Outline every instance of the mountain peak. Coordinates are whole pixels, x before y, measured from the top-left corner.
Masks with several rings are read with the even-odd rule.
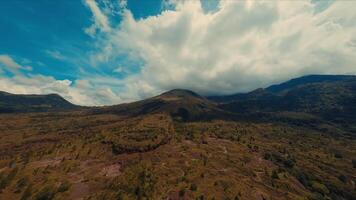
[[[165,92],[158,96],[159,97],[172,97],[183,98],[192,97],[196,98],[203,99],[203,97],[194,92],[190,90],[182,89],[175,89]]]

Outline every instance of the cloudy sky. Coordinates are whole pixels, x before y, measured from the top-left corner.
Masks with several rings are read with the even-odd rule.
[[[170,89],[181,88],[193,90],[203,95],[214,95],[244,92],[307,74],[356,74],[356,1],[308,0],[292,1],[222,0],[190,1],[130,0],[126,1],[114,0],[69,0],[59,1],[37,0],[0,1],[0,90],[13,93],[36,94],[58,93],[71,102],[82,105],[108,105],[137,100],[155,95]]]

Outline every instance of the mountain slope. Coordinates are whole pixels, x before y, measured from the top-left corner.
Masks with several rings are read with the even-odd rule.
[[[350,75],[306,75],[308,76],[304,76],[297,78],[292,79],[283,83],[270,86],[266,88],[267,91],[275,93],[279,93],[288,90],[307,84],[316,83],[330,83],[344,81],[355,80],[356,76]]]
[[[79,106],[74,105],[69,102],[60,96],[56,94],[40,95],[25,95],[13,94],[5,92],[0,92],[0,113],[24,112],[36,112],[55,111],[59,111],[78,108]]]
[[[262,89],[262,88],[254,90],[254,91],[246,93],[238,93],[229,95],[215,96],[210,96],[206,98],[219,103],[226,103],[231,102],[237,100],[255,99],[259,96],[264,98],[268,96],[269,97],[287,92],[289,90],[295,89],[298,87],[303,86],[308,84],[319,83],[327,83],[346,82],[356,80],[356,76],[352,75],[309,75],[296,78],[292,79],[288,81],[278,84],[272,85],[266,88]]]
[[[189,90],[176,89],[161,94],[157,96],[140,101],[126,104],[122,104],[114,106],[110,106],[102,108],[91,110],[97,113],[113,113],[121,115],[133,116],[137,116],[146,114],[159,113],[164,113],[168,114],[177,119],[184,121],[200,120],[205,119],[209,119],[217,117],[225,117],[229,115],[229,113],[218,108],[215,103],[210,101],[203,97]]]
[[[226,103],[219,104],[219,108],[228,111],[238,113],[269,112],[279,112],[284,111],[308,113],[323,117],[324,119],[336,122],[356,122],[356,118],[354,114],[356,111],[356,78],[349,78],[344,80],[334,81],[326,81],[314,83],[307,83],[286,89],[286,87],[278,93],[271,92],[266,89],[262,89],[259,91],[257,96],[255,91],[244,95],[240,95],[240,98],[234,100]]]

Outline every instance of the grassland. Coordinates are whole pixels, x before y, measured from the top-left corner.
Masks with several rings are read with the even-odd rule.
[[[74,112],[52,113],[0,114],[0,199],[34,199],[38,200],[53,199],[203,199],[230,200],[311,199],[355,199],[356,163],[356,142],[352,136],[338,133],[341,129],[328,124],[328,130],[279,122],[256,122],[217,120],[193,122],[185,122],[173,119],[168,115],[160,113],[130,117],[113,114],[89,114],[84,110]]]

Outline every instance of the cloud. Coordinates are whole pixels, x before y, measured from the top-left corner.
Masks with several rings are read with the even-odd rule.
[[[154,16],[136,20],[126,6],[126,1],[86,0],[85,4],[92,13],[92,25],[84,31],[93,37],[95,50],[87,53],[91,56],[80,58],[89,61],[77,66],[80,70],[89,63],[96,67],[83,69],[76,80],[59,80],[50,76],[36,75],[25,73],[26,68],[7,55],[0,55],[0,71],[12,71],[15,75],[11,77],[0,77],[0,90],[16,93],[58,93],[71,102],[82,105],[108,105],[142,99],[170,89],[179,88],[191,89],[203,95],[229,94],[239,92],[245,92],[307,74],[356,74],[356,14],[353,9],[356,5],[356,1],[337,1],[325,3],[318,1],[219,1],[218,5],[202,5],[201,1],[178,1],[174,0],[164,1],[162,5],[162,12]],[[79,59],[63,55],[59,51],[47,50],[47,54],[59,60],[70,59]],[[115,17],[121,17],[118,21]]]
[[[75,104],[80,105],[110,105],[114,102],[119,102],[123,101],[109,88],[104,86],[97,85],[93,85],[91,81],[79,79],[74,82],[66,79],[62,80],[58,80],[50,76],[36,75],[31,75],[27,76],[21,75],[17,75],[13,77],[0,77],[0,91],[6,91],[11,93],[20,94],[48,94],[55,93],[60,95],[69,101]]]
[[[85,0],[86,5],[88,6],[91,11],[93,15],[92,19],[94,23],[89,27],[85,29],[85,32],[89,35],[93,37],[96,34],[97,30],[104,32],[109,32],[111,29],[108,17],[105,15],[103,13],[99,7],[98,6],[95,0]]]
[[[119,0],[119,5],[120,9],[125,9],[127,6],[127,0]]]
[[[21,65],[17,63],[8,55],[0,55],[0,63],[1,63],[6,66],[13,69],[21,69],[22,67]]]
[[[320,9],[320,5],[309,1],[220,1],[218,9],[213,12],[205,12],[200,1],[170,1],[176,9],[163,11],[158,15],[136,20],[129,10],[125,10],[120,24],[111,29],[111,33],[100,37],[97,41],[97,45],[101,49],[92,56],[92,60],[104,63],[125,55],[133,62],[139,62],[143,63],[138,73],[129,76],[122,80],[124,89],[120,92],[121,96],[131,95],[132,99],[138,99],[153,95],[163,91],[175,88],[182,88],[191,89],[205,95],[244,92],[307,74],[356,74],[356,64],[356,36],[356,13],[352,10],[356,5],[353,1],[334,2]]]
[[[2,55],[0,55],[0,70],[2,66],[4,69],[2,70],[6,70],[11,72],[15,74],[15,73],[19,73],[17,72],[22,69],[23,70],[31,71],[32,69],[32,67],[30,66],[23,66],[17,63],[11,56],[4,54]]]
[[[63,60],[67,60],[68,58],[58,51],[56,50],[51,51],[53,50],[46,50],[45,53],[49,55],[51,57],[55,59],[63,61]]]
[[[113,72],[121,74],[119,73],[125,73],[128,71],[124,68],[126,67],[120,66],[119,66],[113,70]]]
[[[119,96],[110,89],[110,84],[115,84],[116,79],[112,80],[107,77],[91,76],[86,79],[80,79],[73,81],[67,79],[59,80],[51,76],[28,73],[33,69],[29,66],[23,66],[18,63],[11,57],[5,54],[6,55],[0,55],[0,91],[4,91],[17,94],[46,94],[55,93],[60,95],[71,102],[80,105],[109,105],[123,101]],[[32,61],[21,59],[23,63],[30,63]],[[5,71],[12,72],[11,76],[4,74]]]

